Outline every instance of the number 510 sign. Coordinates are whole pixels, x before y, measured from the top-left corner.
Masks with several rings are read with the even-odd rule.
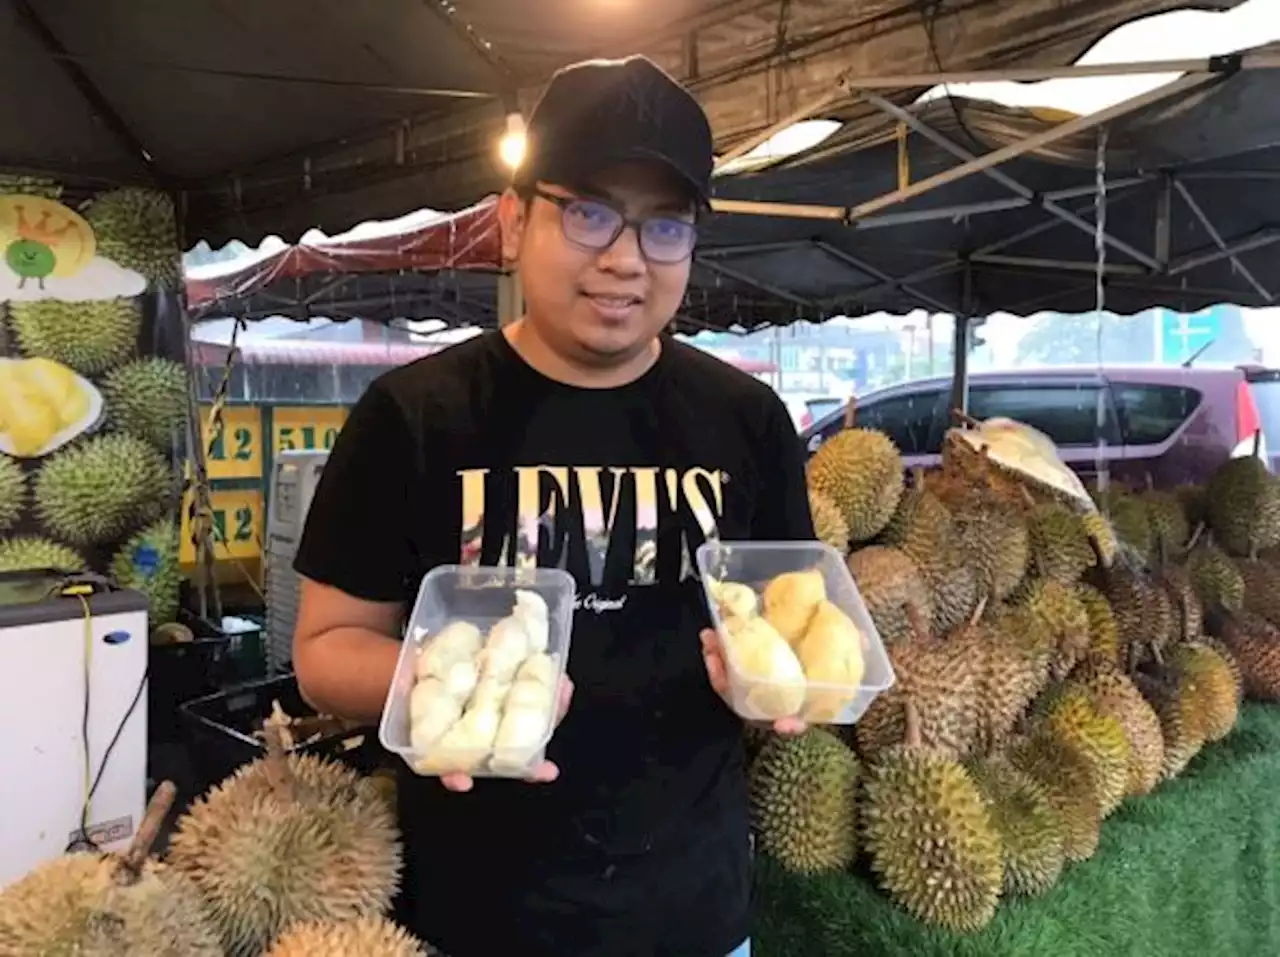
[[[273,448],[276,452],[298,450],[331,450],[347,416],[347,410],[341,407],[329,406],[277,407],[272,410]]]

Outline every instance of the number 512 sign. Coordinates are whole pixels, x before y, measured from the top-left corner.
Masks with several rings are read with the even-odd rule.
[[[331,450],[347,416],[347,409],[328,405],[307,407],[276,407],[272,411],[273,448],[276,452],[298,450]]]

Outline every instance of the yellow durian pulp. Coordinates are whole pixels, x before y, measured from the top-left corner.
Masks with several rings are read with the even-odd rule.
[[[797,647],[797,656],[809,683],[839,686],[830,688],[811,688],[804,707],[804,720],[816,723],[829,723],[835,720],[857,695],[865,670],[864,650],[865,637],[849,617],[835,604],[824,600],[818,607]]]
[[[785,573],[774,578],[766,585],[762,596],[763,614],[768,621],[788,643],[794,645],[803,636],[817,608],[826,598],[825,582],[819,569],[809,569],[801,571]]]
[[[806,689],[805,675],[799,660],[789,644],[764,618],[755,616],[747,618],[733,618],[724,625],[726,647],[732,666],[739,677],[749,684],[745,700],[748,707],[762,718],[774,720],[795,715],[804,704]]]

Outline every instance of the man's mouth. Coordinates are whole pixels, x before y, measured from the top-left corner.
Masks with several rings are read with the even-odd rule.
[[[637,296],[631,295],[601,294],[583,293],[588,298],[605,309],[620,309],[640,304],[642,300]]]

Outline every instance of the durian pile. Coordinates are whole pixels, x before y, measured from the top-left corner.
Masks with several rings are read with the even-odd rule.
[[[242,767],[190,806],[179,818],[163,860],[150,853],[176,792],[168,781],[159,786],[132,846],[122,855],[76,851],[51,860],[0,891],[0,953],[10,957],[45,957],[56,954],[116,957],[425,957],[439,953],[394,925],[386,916],[401,875],[401,846],[393,815],[377,783],[338,763],[308,755],[286,753],[278,726],[268,721],[266,756]]]
[[[992,919],[1002,898],[1042,894],[1054,887],[1065,867],[1093,856],[1104,821],[1122,805],[1184,772],[1200,751],[1233,731],[1243,697],[1280,701],[1280,483],[1257,458],[1231,458],[1201,487],[1088,490],[1060,461],[1046,437],[1014,421],[966,422],[948,432],[940,467],[905,475],[900,453],[884,434],[852,425],[820,447],[807,469],[811,507],[819,538],[843,551],[889,653],[898,680],[851,729],[813,729],[790,740],[752,729],[748,737],[757,846],[792,873],[840,872],[862,862],[889,897],[921,921],[957,932],[976,932]]]

